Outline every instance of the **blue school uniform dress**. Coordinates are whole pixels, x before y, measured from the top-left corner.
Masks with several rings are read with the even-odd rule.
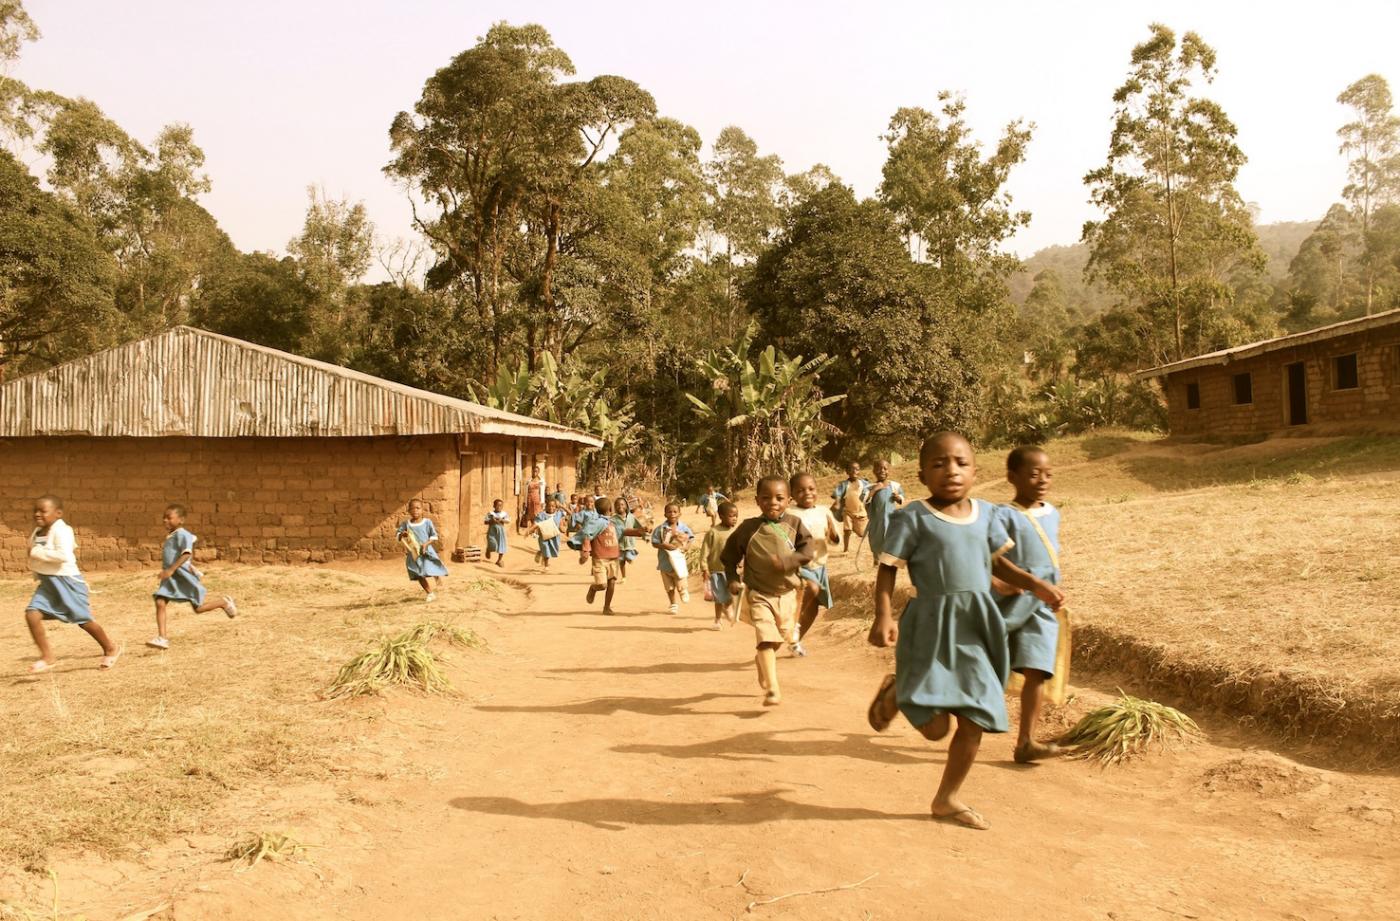
[[[907,604],[900,619],[896,655],[896,696],[900,709],[914,726],[923,726],[941,712],[968,719],[988,732],[1005,732],[1008,724],[1003,692],[1009,673],[1009,649],[1003,617],[991,590],[991,561],[1013,547],[1000,512],[990,503],[974,498],[967,518],[955,518],[935,509],[926,499],[893,513],[879,563],[907,569],[917,593]]]
[[[405,520],[399,524],[398,534],[411,533],[422,549],[416,558],[405,552],[405,563],[408,577],[412,582],[423,578],[448,576],[448,572],[435,548],[429,544],[430,540],[436,539],[439,535],[431,519],[424,518],[418,522]]]
[[[487,552],[503,554],[508,551],[508,543],[506,525],[509,521],[509,513],[492,511],[486,515],[485,520],[487,527]]]
[[[868,492],[865,504],[868,516],[867,542],[877,562],[883,549],[891,515],[905,502],[905,495],[902,485],[896,481],[890,480],[887,487],[876,490],[873,486]],[[895,502],[896,495],[901,502]]]
[[[1059,627],[1057,617],[1048,605],[1028,591],[1016,595],[996,597],[1003,616],[1010,643],[1010,667],[1014,671],[1033,669],[1054,675]],[[1058,567],[1060,512],[1048,503],[1031,509],[1024,509],[1014,503],[998,507],[1007,531],[1016,546],[1005,555],[1008,560],[1033,575],[1058,586],[1061,575]],[[1032,518],[1045,534],[1054,550],[1054,558],[1032,522]]]
[[[61,519],[57,519],[43,535],[36,529],[31,533],[29,562],[38,584],[25,609],[39,611],[44,619],[79,625],[92,621],[88,587],[76,565],[76,541],[71,527]]]
[[[539,546],[539,556],[545,559],[554,559],[560,555],[560,538],[557,534],[554,538],[546,539],[537,535]],[[552,519],[557,527],[562,530],[564,513],[560,510],[552,513],[542,511],[535,516],[535,523]]]
[[[622,535],[623,530],[636,529],[641,527],[640,521],[630,512],[625,516],[613,516],[611,520],[615,523],[620,536],[619,545],[621,553],[621,560],[629,563],[635,561],[639,555],[636,537]]]
[[[186,552],[191,553],[191,558],[173,572],[169,578],[162,580],[153,594],[154,598],[188,603],[195,607],[202,605],[207,593],[192,564],[192,556],[197,537],[182,527],[169,533],[162,547],[162,567],[167,569]]]

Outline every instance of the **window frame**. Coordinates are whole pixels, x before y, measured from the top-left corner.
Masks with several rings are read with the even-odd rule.
[[[1331,360],[1332,391],[1344,391],[1359,390],[1361,386],[1359,352],[1351,352],[1333,356]],[[1341,381],[1341,362],[1346,359],[1350,359],[1352,364],[1351,373],[1353,382],[1343,387]]]
[[[1232,398],[1234,406],[1250,406],[1254,405],[1253,392],[1253,373],[1247,371],[1232,374]],[[1240,385],[1242,380],[1246,385],[1248,392],[1248,399],[1240,400]]]
[[[1189,411],[1199,411],[1201,407],[1200,381],[1191,381],[1185,383],[1185,408]]]

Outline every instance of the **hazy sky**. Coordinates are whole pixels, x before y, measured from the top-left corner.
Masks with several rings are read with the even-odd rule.
[[[1348,83],[1378,71],[1400,92],[1400,2],[1028,2],[793,2],[709,0],[703,4],[449,0],[25,0],[44,37],[24,49],[17,75],[34,85],[92,99],[137,139],[149,142],[165,122],[188,121],[207,155],[213,190],[203,201],[240,248],[281,251],[302,225],[308,184],[323,185],[330,195],[364,200],[382,237],[412,236],[403,195],[380,171],[389,158],[387,128],[396,111],[413,107],[425,79],[501,19],[544,24],[584,77],[609,72],[632,78],[655,96],[661,113],[695,126],[708,144],[725,125],[738,124],[792,173],[823,161],[862,196],[874,192],[885,155],[879,136],[898,106],[936,107],[939,89],[964,93],[971,125],[989,146],[1007,121],[1020,116],[1037,124],[1027,162],[1012,174],[1011,192],[1034,219],[1012,244],[1023,256],[1045,245],[1074,242],[1090,210],[1081,176],[1104,160],[1114,89],[1123,81],[1131,49],[1158,19],[1178,31],[1195,30],[1218,51],[1220,76],[1208,91],[1237,123],[1249,162],[1239,177],[1240,192],[1262,209],[1262,221],[1316,219],[1337,198],[1345,176],[1334,132],[1346,114],[1334,99]]]

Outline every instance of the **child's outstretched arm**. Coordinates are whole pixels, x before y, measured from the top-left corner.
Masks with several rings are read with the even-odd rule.
[[[158,581],[164,581],[172,577],[175,572],[181,568],[184,564],[192,559],[192,552],[185,549],[169,567],[161,570],[158,576]]]
[[[889,647],[896,644],[898,637],[898,626],[893,616],[892,610],[893,596],[898,570],[893,566],[881,564],[877,576],[874,595],[875,617],[867,639],[870,644],[879,647]]]
[[[1066,598],[1065,593],[1057,586],[1032,575],[1000,555],[992,560],[992,572],[994,577],[1013,587],[1030,592],[1050,606],[1054,610],[1059,610]]]

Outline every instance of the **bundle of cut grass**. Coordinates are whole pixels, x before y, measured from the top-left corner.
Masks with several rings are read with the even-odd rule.
[[[376,647],[356,657],[343,666],[326,692],[326,696],[331,699],[377,694],[385,688],[394,685],[416,686],[427,693],[439,693],[450,690],[450,683],[443,674],[436,658],[423,642],[412,637],[410,631],[398,636],[383,639]]]
[[[262,859],[276,860],[293,858],[314,846],[302,843],[287,833],[263,831],[251,834],[235,843],[225,854],[225,859],[232,862],[246,862],[248,870],[257,865]]]
[[[467,648],[483,646],[483,640],[469,628],[463,627],[444,621],[424,621],[416,624],[399,635],[398,639],[426,645],[435,639],[442,639],[451,646]]]
[[[1097,761],[1101,766],[1120,763],[1154,744],[1163,745],[1173,741],[1196,741],[1204,736],[1198,726],[1190,717],[1171,707],[1125,694],[1120,690],[1119,700],[1089,712],[1058,741],[1071,749],[1070,757],[1083,760]]]

